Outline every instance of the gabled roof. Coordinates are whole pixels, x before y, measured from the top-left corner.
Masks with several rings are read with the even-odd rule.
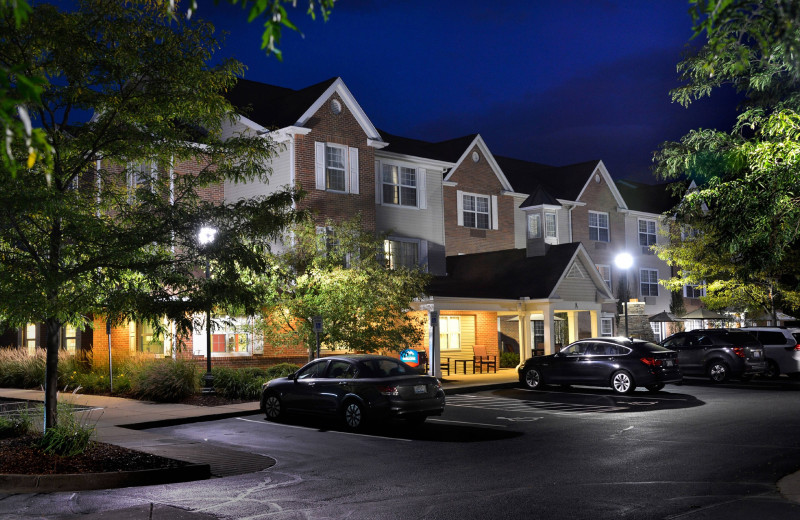
[[[540,187],[556,198],[564,200],[577,200],[585,184],[597,167],[599,160],[590,161],[559,167],[550,166],[506,157],[496,156],[497,161],[516,192],[531,193]]]
[[[560,202],[552,196],[540,186],[539,186],[534,193],[527,198],[519,207],[522,209],[540,206],[561,206]]]
[[[477,134],[469,135],[444,141],[434,143],[405,137],[397,136],[381,130],[380,131],[383,140],[389,143],[382,151],[418,157],[433,159],[445,162],[455,163],[460,158],[464,151],[474,140]]]
[[[298,90],[266,84],[240,78],[234,87],[224,94],[240,114],[265,129],[280,129],[294,126],[302,127],[333,94],[337,93],[358,122],[368,138],[380,142],[381,136],[350,92],[341,78],[332,78],[317,84]]]
[[[504,190],[511,192],[515,191],[507,178],[483,139],[479,134],[475,134],[474,138],[467,146],[463,148],[461,153],[456,162],[456,164],[445,176],[445,181],[451,180],[451,178],[458,169],[460,165],[466,161],[473,147],[477,147]]]
[[[680,197],[674,194],[674,183],[654,184],[647,184],[630,180],[621,180],[616,182],[617,189],[625,200],[629,210],[649,213],[662,214],[669,211],[677,205],[680,201]]]
[[[430,283],[427,293],[432,296],[485,298],[494,299],[518,299],[524,297],[535,299],[551,298],[556,288],[580,250],[584,249],[579,242],[550,246],[546,254],[542,256],[528,257],[525,249],[514,249],[448,257],[446,262],[448,275],[441,277],[436,277]]]

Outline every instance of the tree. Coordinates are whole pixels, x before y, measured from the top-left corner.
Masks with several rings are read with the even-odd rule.
[[[659,249],[659,256],[678,269],[678,275],[667,284],[673,290],[686,283],[706,285],[708,303],[718,306],[736,305],[748,307],[759,306],[774,316],[778,304],[795,305],[800,301],[800,281],[797,254],[800,249],[800,93],[797,46],[800,39],[800,4],[793,1],[764,2],[695,0],[693,10],[695,36],[706,35],[706,44],[681,62],[677,67],[684,85],[671,91],[672,100],[687,105],[721,88],[735,88],[743,97],[735,125],[729,132],[701,129],[691,131],[678,142],[665,142],[655,156],[657,176],[669,179],[685,177],[694,183],[674,212],[678,226],[673,229],[670,244]]]
[[[231,60],[212,66],[208,64],[218,43],[210,24],[170,18],[161,8],[100,0],[83,0],[75,12],[63,13],[46,4],[36,6],[24,25],[4,17],[0,26],[0,66],[17,66],[27,76],[41,75],[48,80],[40,101],[28,108],[53,148],[52,165],[40,162],[13,175],[4,167],[0,211],[0,317],[15,326],[42,321],[46,326],[45,427],[55,424],[59,329],[66,323],[85,327],[93,314],[106,315],[112,323],[130,319],[159,323],[164,316],[175,322],[185,335],[193,327],[192,316],[214,305],[256,312],[259,295],[247,281],[249,274],[266,270],[268,245],[298,216],[291,208],[297,194],[290,190],[233,204],[214,199],[215,189],[225,181],[268,180],[276,145],[266,136],[236,135],[223,139],[223,125],[235,116],[223,94],[243,71],[242,64]],[[217,240],[204,250],[198,246],[197,232],[205,224],[218,228]],[[210,280],[201,275],[207,259],[214,268]],[[95,114],[87,121],[83,114],[93,109]]]
[[[259,327],[271,344],[301,344],[307,347],[310,361],[314,356],[316,341],[312,318],[323,317],[324,329],[321,340],[327,348],[352,350],[361,352],[396,351],[418,343],[424,333],[419,322],[408,313],[412,301],[423,294],[429,277],[418,269],[388,268],[382,253],[384,241],[363,230],[359,217],[318,228],[310,221],[297,225],[291,233],[292,241],[283,251],[274,254],[273,269],[264,275],[260,282],[267,307]]]

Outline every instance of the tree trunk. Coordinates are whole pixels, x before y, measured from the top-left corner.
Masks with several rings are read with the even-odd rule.
[[[55,318],[50,318],[45,322],[46,328],[46,362],[45,385],[45,415],[44,426],[45,430],[56,425],[57,421],[58,364],[59,346],[59,336],[61,329],[61,324],[59,320]]]

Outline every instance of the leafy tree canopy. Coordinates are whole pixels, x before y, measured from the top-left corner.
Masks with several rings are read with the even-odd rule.
[[[187,333],[192,326],[190,315],[214,305],[233,306],[255,312],[258,295],[241,273],[265,271],[268,247],[297,216],[291,208],[297,194],[290,190],[233,204],[219,199],[219,188],[224,182],[269,181],[269,160],[278,148],[267,136],[237,135],[223,139],[223,126],[233,120],[233,109],[223,94],[243,71],[241,63],[230,60],[211,67],[210,60],[219,43],[210,24],[169,15],[158,7],[102,0],[83,0],[75,12],[64,13],[45,3],[34,8],[27,23],[17,25],[12,17],[0,20],[0,66],[19,67],[28,77],[41,76],[47,80],[39,103],[30,106],[30,114],[53,148],[52,163],[40,162],[15,173],[3,167],[0,199],[0,317],[13,325],[43,321],[47,326],[47,409],[54,411],[59,327],[64,323],[87,325],[92,314],[103,314],[118,322],[129,319],[158,323],[166,315]],[[198,245],[198,229],[211,225],[218,230],[215,242],[203,248]],[[201,275],[207,259],[213,267],[211,280]]]
[[[695,184],[675,183],[684,191],[691,186],[676,211],[677,223],[669,245],[660,249],[661,258],[678,267],[680,275],[668,284],[673,290],[685,282],[707,283],[708,303],[717,306],[761,306],[773,313],[779,299],[786,305],[796,305],[800,300],[797,258],[800,223],[800,89],[798,73],[797,46],[800,41],[800,3],[794,1],[756,2],[729,0],[694,0],[693,12],[696,35],[706,35],[706,44],[683,60],[677,67],[683,84],[671,92],[672,100],[686,105],[723,87],[734,88],[744,96],[734,127],[729,132],[706,129],[692,130],[678,142],[665,142],[655,156],[657,176],[667,179],[687,179]]]
[[[388,269],[382,253],[384,241],[363,230],[359,218],[319,228],[309,221],[296,226],[292,233],[292,243],[281,252],[274,255],[273,268],[260,279],[267,308],[260,326],[271,344],[303,344],[309,349],[309,360],[313,357],[316,341],[312,318],[321,316],[325,327],[320,340],[325,348],[350,350],[362,352],[395,351],[417,344],[421,340],[423,331],[416,319],[408,314],[411,302],[423,294],[428,280],[428,275],[417,269]]]

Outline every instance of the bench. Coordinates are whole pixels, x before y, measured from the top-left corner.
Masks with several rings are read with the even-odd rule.
[[[448,357],[440,357],[440,368],[443,374],[446,370],[448,377],[450,374],[450,358]]]
[[[474,356],[473,357],[473,374],[477,368],[482,374],[484,365],[487,369],[487,373],[492,369],[496,374],[497,370],[497,355],[489,356],[485,346],[476,345],[473,349]]]

